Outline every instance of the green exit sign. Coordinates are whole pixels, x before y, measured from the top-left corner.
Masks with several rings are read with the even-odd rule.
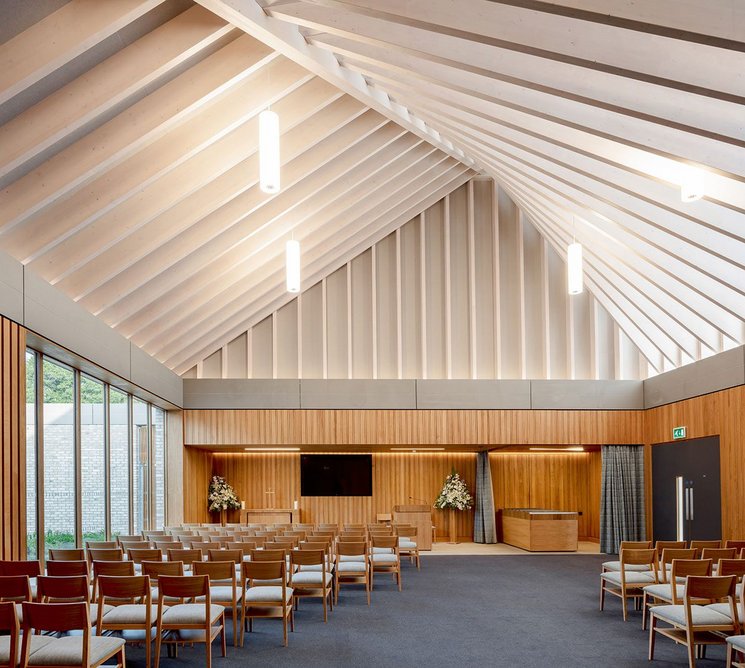
[[[672,435],[674,440],[685,439],[686,437],[686,429],[685,425],[680,427],[675,427],[672,431]]]

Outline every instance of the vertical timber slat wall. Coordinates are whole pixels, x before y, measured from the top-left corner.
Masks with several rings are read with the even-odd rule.
[[[25,389],[25,329],[8,319],[0,316],[0,404],[2,412],[2,424],[0,442],[3,470],[0,482],[1,490],[3,524],[0,536],[0,559],[24,559],[26,554],[26,512],[25,508],[26,482],[25,466],[26,456],[25,413],[26,408]]]
[[[273,313],[245,322],[246,331],[229,342],[222,342],[213,353],[185,373],[183,377],[220,378],[529,378],[636,378],[639,373],[639,353],[624,333],[611,327],[609,314],[586,293],[571,298],[567,295],[565,262],[555,248],[544,240],[530,218],[491,180],[475,177],[349,261]],[[253,361],[244,353],[250,338]],[[636,359],[636,365],[623,363],[622,357]]]

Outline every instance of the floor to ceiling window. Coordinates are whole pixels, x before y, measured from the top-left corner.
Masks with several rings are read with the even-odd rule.
[[[121,534],[130,534],[162,527],[165,521],[165,498],[166,414],[164,410],[37,352],[29,349],[26,356],[27,446],[26,478],[27,554],[29,558],[45,557],[50,549],[83,546],[85,541],[102,540]]]

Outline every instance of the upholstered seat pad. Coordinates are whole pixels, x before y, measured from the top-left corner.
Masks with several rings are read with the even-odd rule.
[[[90,615],[91,623],[95,624],[98,617],[98,610],[99,604],[95,603],[91,603],[89,607],[90,611]],[[104,603],[103,612],[104,616],[113,610],[115,607]]]
[[[714,611],[726,617],[731,620],[732,619],[731,612],[730,603],[716,603],[704,606],[706,609]]]
[[[55,639],[49,636],[34,635],[30,635],[30,651],[31,655]],[[10,636],[0,636],[0,663],[5,665],[9,663],[10,644]],[[17,658],[16,663],[20,662],[21,651],[22,647],[22,639],[20,636],[17,643]]]
[[[388,564],[392,565],[397,563],[398,559],[397,555],[393,554],[372,554],[371,558],[374,564]]]
[[[147,605],[141,604],[126,604],[124,605],[116,606],[104,614],[103,620],[104,624],[144,624],[146,620]],[[151,605],[150,609],[151,623],[155,624],[157,619],[158,609],[157,605]]]
[[[672,584],[654,584],[643,587],[643,589],[647,594],[656,598],[661,598],[665,600],[672,600]],[[680,599],[682,599],[685,593],[685,587],[682,585],[676,585],[676,596]]]
[[[363,562],[367,559],[366,555],[339,555],[339,561],[343,563],[344,562]]]
[[[319,572],[322,570],[322,566],[319,564],[312,564],[308,565],[301,565],[298,570],[302,572]],[[329,572],[333,571],[334,567],[333,562],[327,562],[326,567],[326,571]]]
[[[234,590],[232,586],[220,586],[219,585],[210,587],[211,602],[232,602]],[[242,589],[236,586],[235,593],[236,600],[241,600],[242,596]],[[196,598],[196,602],[202,603],[206,598],[202,596]]]
[[[292,581],[293,585],[321,585],[323,573],[319,572],[314,572],[302,571],[293,575]],[[331,573],[325,573],[325,582],[327,585],[331,583],[333,579]]]
[[[269,585],[274,586],[281,586],[282,582],[281,578],[274,578],[276,579],[261,580],[257,579],[253,580],[253,586],[265,586]]]
[[[644,584],[646,583],[653,584],[654,580],[643,573],[637,572],[631,572],[627,571],[625,574],[625,582],[627,585],[632,584]],[[621,584],[621,571],[617,572],[608,572],[601,575],[602,579],[613,584],[620,586]]]
[[[738,635],[734,636],[731,636],[726,639],[728,643],[732,645],[737,649],[745,652],[745,635]]]
[[[186,624],[203,624],[206,620],[206,606],[201,604],[192,603],[190,604],[178,604],[165,609],[162,616],[163,624],[169,625]],[[224,607],[213,604],[210,607],[211,623],[214,623],[224,613]]]
[[[609,561],[607,562],[603,562],[602,566],[605,570],[610,571],[621,571],[621,561]],[[626,564],[625,569],[626,571],[630,571],[643,572],[649,570],[649,566],[644,564],[638,565]]]
[[[729,618],[711,609],[707,606],[691,605],[691,611],[692,623],[695,625],[727,625],[732,622]],[[664,621],[674,624],[685,625],[685,605],[663,605],[652,608],[651,611],[654,616]]]
[[[246,592],[245,597],[246,603],[257,602],[275,602],[280,603],[282,600],[282,586],[259,586],[249,588]],[[286,590],[286,602],[292,601],[293,589],[288,587]]]
[[[29,665],[78,665],[82,663],[83,645],[83,636],[67,636],[61,638],[53,639],[31,655],[29,659]],[[98,663],[122,647],[125,643],[124,639],[108,636],[91,636],[89,640],[89,660],[90,664]]]
[[[367,569],[367,564],[363,561],[356,561],[352,562],[343,562],[338,564],[338,571],[340,574],[359,573],[365,573]]]
[[[389,548],[373,547],[372,549],[372,553],[375,554],[392,554],[393,552],[393,548]]]

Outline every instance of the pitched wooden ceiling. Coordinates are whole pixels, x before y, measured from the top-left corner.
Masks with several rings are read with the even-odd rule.
[[[74,0],[31,4],[48,11],[9,26],[0,53],[0,246],[179,373],[228,341],[242,313],[244,330],[256,315],[284,304],[282,243],[291,233],[302,240],[304,285],[310,285],[480,171],[497,179],[561,255],[574,236],[585,245],[586,285],[658,372],[745,341],[745,113],[745,8],[735,0],[635,3],[624,0],[458,0],[308,0],[304,1],[202,0],[197,6],[175,0]],[[282,117],[283,191],[272,197],[259,192],[257,181],[257,114],[269,103]],[[705,191],[703,200],[682,204],[678,188],[689,181]]]

